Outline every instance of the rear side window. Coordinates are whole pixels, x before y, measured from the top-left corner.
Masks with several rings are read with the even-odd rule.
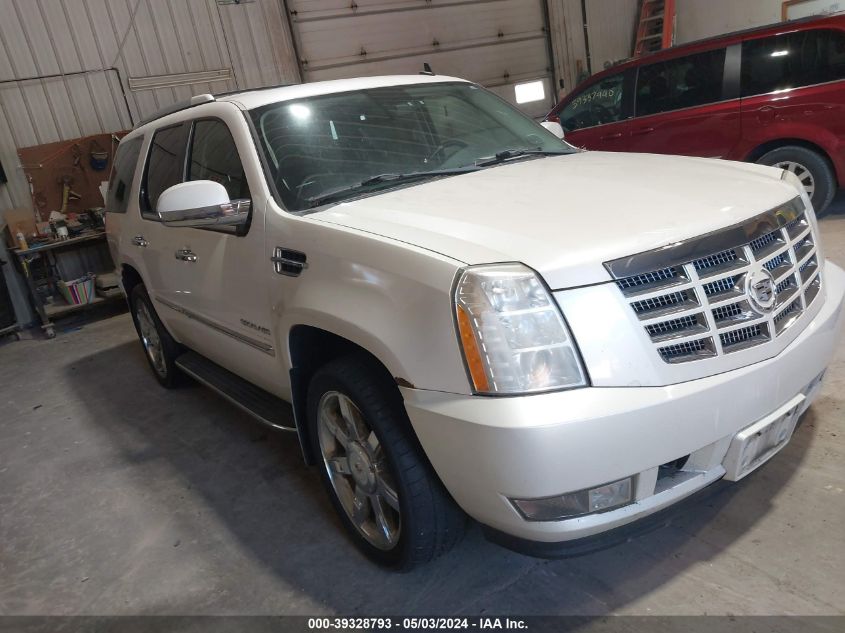
[[[845,33],[829,29],[803,31],[767,38],[745,41],[742,45],[742,61],[741,84],[743,97],[845,79]]]
[[[636,115],[640,116],[654,114],[712,103],[722,100],[723,83],[726,49],[719,49],[687,56],[641,67],[638,74],[636,97]]]
[[[143,137],[138,137],[120,144],[117,151],[110,179],[106,205],[106,213],[126,213],[130,194],[143,140]]]
[[[584,128],[620,121],[623,117],[623,104],[624,72],[603,79],[599,82],[588,87],[582,92],[573,98],[559,113],[560,122],[565,131],[569,132]]]
[[[183,161],[185,141],[184,125],[180,124],[156,131],[151,142],[141,195],[143,211],[154,214],[159,196],[166,189],[183,181]]]
[[[242,163],[233,138],[226,124],[217,120],[200,120],[194,123],[187,180],[211,180],[224,185],[231,200],[250,198],[249,191]]]

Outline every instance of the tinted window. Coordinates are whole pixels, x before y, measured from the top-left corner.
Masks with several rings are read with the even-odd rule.
[[[233,138],[228,128],[223,122],[214,120],[200,120],[195,123],[190,153],[188,180],[210,180],[222,184],[226,189],[231,200],[250,197],[243,167]]]
[[[746,96],[845,79],[845,33],[831,30],[812,30],[744,42],[742,46],[742,95]]]
[[[109,182],[106,211],[110,213],[126,213],[127,207],[143,139],[141,136],[120,144],[117,150],[112,171]]]
[[[588,87],[569,102],[559,114],[561,124],[565,131],[572,131],[588,127],[619,121],[622,117],[622,106],[624,79],[624,74],[618,74],[604,79],[599,82]]]
[[[636,100],[636,116],[653,114],[721,101],[726,49],[720,49],[666,61],[641,67],[638,74]]]
[[[145,211],[154,211],[159,197],[164,190],[182,181],[182,160],[185,138],[182,124],[158,130],[153,137],[149,151],[144,184],[142,191],[142,203]]]

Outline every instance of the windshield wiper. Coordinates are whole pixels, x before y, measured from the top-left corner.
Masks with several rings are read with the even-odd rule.
[[[476,161],[475,165],[479,167],[486,167],[502,163],[512,159],[527,156],[551,156],[572,154],[572,151],[562,150],[516,149],[507,149],[496,153],[495,156],[482,158]]]
[[[366,179],[358,183],[350,185],[306,199],[307,204],[312,208],[355,192],[379,184],[399,184],[403,182],[432,178],[442,176],[457,175],[477,171],[482,167],[473,165],[457,168],[419,172],[399,173],[390,173],[380,174]]]

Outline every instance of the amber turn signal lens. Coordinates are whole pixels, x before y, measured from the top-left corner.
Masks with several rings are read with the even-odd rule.
[[[469,316],[463,307],[459,306],[457,308],[458,327],[461,341],[467,365],[476,391],[483,392],[489,391],[489,384],[480,351],[476,340],[473,331]]]

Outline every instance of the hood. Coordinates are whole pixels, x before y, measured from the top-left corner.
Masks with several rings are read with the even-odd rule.
[[[795,187],[780,180],[781,170],[752,164],[673,156],[596,152],[580,152],[572,155],[519,161],[455,177],[449,177],[339,204],[309,217],[368,232],[425,248],[470,265],[519,261],[538,271],[553,290],[610,281],[603,262],[665,246],[736,224],[796,197]]]

